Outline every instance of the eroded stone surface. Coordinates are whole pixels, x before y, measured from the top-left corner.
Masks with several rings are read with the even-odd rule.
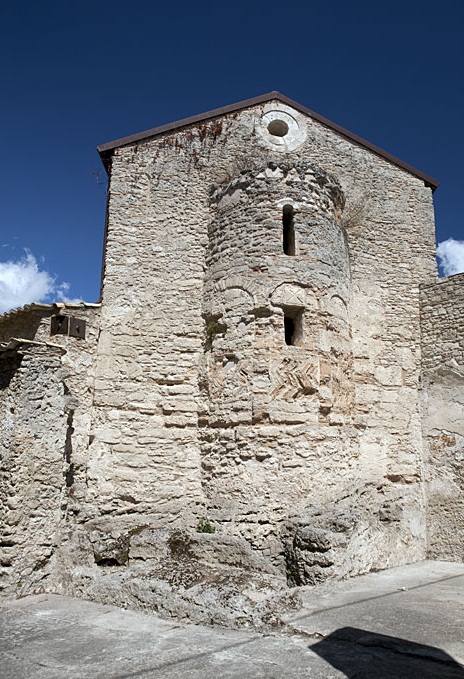
[[[221,535],[194,533],[178,529],[156,529],[141,526],[138,530],[117,534],[94,530],[88,535],[73,536],[69,544],[56,554],[56,567],[47,587],[104,603],[110,601],[122,606],[145,611],[155,611],[164,616],[236,628],[247,626],[263,629],[278,629],[282,624],[282,615],[300,607],[301,601],[297,590],[288,588],[285,577],[262,556],[252,550],[246,541],[241,538]]]

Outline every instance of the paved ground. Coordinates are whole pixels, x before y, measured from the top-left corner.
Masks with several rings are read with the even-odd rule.
[[[235,678],[256,679],[307,678],[320,679],[464,679],[464,564],[426,562],[422,564],[398,568],[304,591],[304,608],[288,618],[289,631],[285,634],[264,636],[250,631],[236,631],[183,624],[112,607],[54,595],[38,595],[0,605],[0,679],[7,679],[183,679],[223,679]]]

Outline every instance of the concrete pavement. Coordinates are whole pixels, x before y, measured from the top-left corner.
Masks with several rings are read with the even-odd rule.
[[[464,563],[425,562],[355,578],[351,580],[302,589],[304,608],[287,617],[287,629],[272,635],[264,635],[248,630],[227,630],[163,620],[155,616],[51,594],[33,596],[0,604],[0,679],[169,679],[173,678],[206,679],[232,678],[261,679],[299,678],[330,679],[397,679],[464,679]]]

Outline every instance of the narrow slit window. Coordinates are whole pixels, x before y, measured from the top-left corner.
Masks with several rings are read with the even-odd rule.
[[[295,256],[295,240],[294,217],[293,207],[290,205],[285,205],[283,208],[282,220],[283,230],[283,253],[290,256]]]
[[[291,317],[285,316],[284,319],[285,344],[289,345],[293,345],[294,336],[295,330],[295,326],[294,321]]]

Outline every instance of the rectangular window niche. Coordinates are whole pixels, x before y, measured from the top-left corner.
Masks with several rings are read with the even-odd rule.
[[[303,309],[295,308],[284,308],[284,330],[285,344],[289,346],[300,346],[303,342]]]

